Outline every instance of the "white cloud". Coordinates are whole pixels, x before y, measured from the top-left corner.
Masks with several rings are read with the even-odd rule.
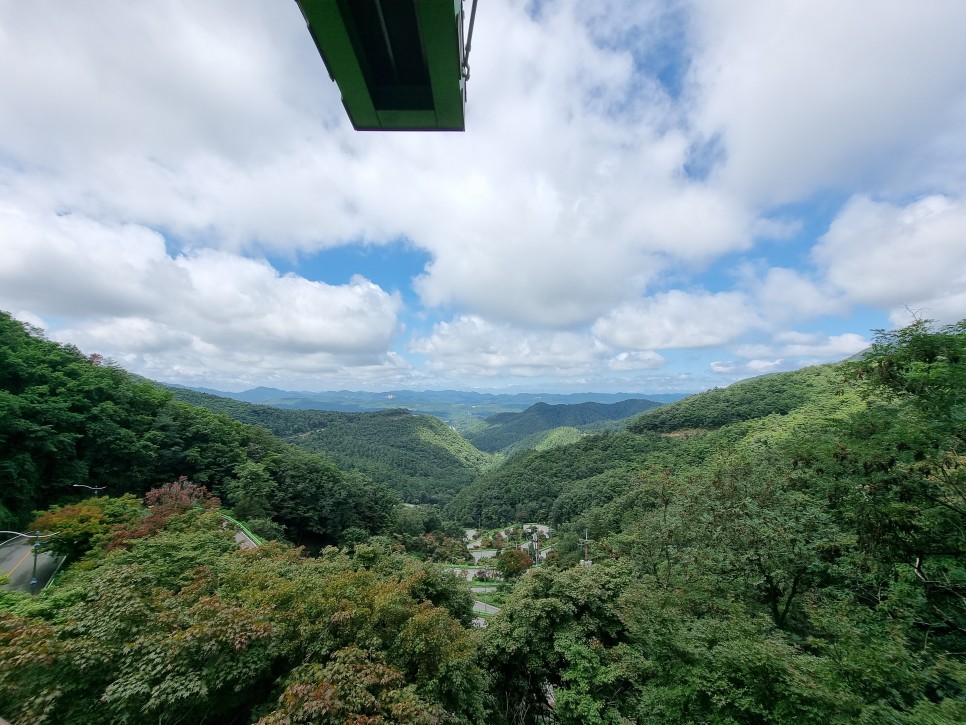
[[[802,366],[780,358],[772,359],[754,358],[749,360],[737,361],[732,360],[724,361],[712,361],[709,365],[709,369],[714,375],[727,376],[729,383],[751,377],[789,370]]]
[[[192,4],[171,0],[142,12],[128,3],[107,2],[94,9],[20,12],[0,55],[19,73],[0,82],[0,92],[18,112],[0,112],[0,141],[13,159],[45,163],[21,168],[10,179],[7,194],[51,211],[65,209],[109,223],[132,222],[233,251],[319,249],[361,239],[383,243],[402,235],[434,257],[417,287],[427,306],[453,306],[517,324],[562,327],[588,323],[622,301],[635,298],[671,263],[705,261],[730,250],[748,248],[755,216],[733,195],[683,176],[689,142],[673,103],[658,82],[637,76],[631,51],[600,35],[604,16],[571,2],[547,3],[536,20],[520,2],[488,2],[476,20],[467,134],[355,134],[347,126],[335,86],[329,82],[295,6],[244,2]],[[616,6],[607,23],[653,29],[662,12]],[[105,32],[120,42],[102,43]]]
[[[777,334],[774,339],[775,343],[779,345],[779,354],[787,357],[837,359],[848,357],[868,347],[871,342],[861,335],[853,333],[846,333],[828,336],[820,333],[805,333],[790,331]]]
[[[389,349],[400,330],[398,316],[402,301],[358,275],[345,285],[328,285],[292,275],[281,275],[267,262],[209,249],[170,257],[159,234],[135,225],[109,226],[76,217],[31,217],[8,210],[0,213],[0,244],[6,252],[0,259],[0,308],[25,310],[19,317],[60,316],[74,320],[53,335],[131,364],[136,372],[145,372],[161,359],[185,373],[207,369],[224,375],[331,372],[347,367],[389,365]]]
[[[885,202],[876,202],[864,196],[856,196],[845,206],[813,251],[813,256],[829,283],[837,287],[850,302],[889,308],[908,306],[914,309],[936,310],[945,322],[963,317],[962,302],[966,287],[966,205],[960,200],[936,195],[923,198],[903,206]]]
[[[10,309],[25,308],[47,315],[136,314],[159,313],[165,306],[164,297],[158,294],[159,290],[178,290],[186,281],[185,275],[166,254],[164,239],[156,232],[133,225],[103,225],[86,218],[49,215],[40,217],[9,208],[0,208],[0,303]]]
[[[858,306],[884,308],[899,322],[904,303],[942,320],[958,319],[965,308],[966,154],[966,3],[932,0],[928,9],[900,0],[879,2],[718,0],[487,1],[480,6],[475,29],[466,134],[360,134],[353,132],[295,4],[244,0],[158,0],[149,4],[105,0],[94,5],[0,2],[0,66],[18,71],[0,74],[0,305],[32,319],[51,319],[60,337],[99,348],[165,378],[204,376],[208,365],[237,381],[271,375],[365,382],[548,376],[616,380],[666,363],[656,350],[727,346],[748,353],[735,369],[845,354],[859,339],[783,339],[780,333],[848,315]],[[391,243],[401,238],[431,259],[418,278],[382,286],[418,296],[421,320],[449,318],[410,345],[429,362],[425,373],[391,351],[402,329],[403,302],[363,277],[337,287],[279,275],[263,257],[294,260],[350,242]],[[808,259],[809,202],[829,189],[852,197]],[[761,266],[729,287],[720,261]],[[732,365],[721,350],[691,356],[723,374]]]
[[[427,369],[442,374],[456,376],[509,376],[532,377],[543,375],[558,375],[569,377],[590,373],[602,366],[612,353],[610,349],[585,334],[562,332],[534,332],[499,323],[494,323],[474,315],[463,315],[452,320],[437,323],[429,335],[413,340],[409,346],[409,352],[427,356]]]
[[[611,370],[620,371],[624,371],[654,369],[662,367],[667,364],[667,360],[659,354],[653,351],[633,351],[631,352],[622,352],[610,359],[607,364]]]
[[[738,363],[734,361],[712,361],[709,366],[712,372],[718,374],[734,374],[738,369]]]
[[[694,0],[690,3],[695,54],[691,66],[689,90],[695,111],[694,122],[706,138],[720,133],[727,155],[715,175],[717,181],[743,195],[770,203],[784,203],[824,188],[845,188],[860,182],[899,192],[918,191],[925,179],[962,184],[966,156],[966,48],[960,32],[966,25],[966,5],[956,0],[937,0],[925,6],[900,0],[885,0],[873,4],[827,0],[795,0],[784,2]],[[939,147],[946,153],[945,178],[934,176]]]
[[[746,368],[750,371],[756,374],[762,374],[774,371],[785,361],[779,358],[779,359],[768,360],[764,359],[754,359],[747,361]]]
[[[768,343],[749,343],[734,345],[731,350],[737,355],[748,360],[778,358],[799,364],[836,361],[844,359],[868,347],[870,343],[865,337],[854,333],[845,333],[837,335],[828,335],[816,332],[808,333],[793,331],[776,333]]]
[[[780,267],[774,267],[767,270],[762,279],[753,281],[753,291],[756,307],[775,325],[832,314],[842,314],[849,307],[838,289],[826,283],[818,283],[797,270]]]
[[[675,290],[623,306],[597,321],[593,327],[594,334],[606,343],[619,348],[646,350],[707,347],[729,343],[744,333],[759,326],[761,322],[743,294],[733,292],[713,293],[689,293]]]

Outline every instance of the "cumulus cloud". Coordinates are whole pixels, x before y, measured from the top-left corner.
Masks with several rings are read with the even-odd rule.
[[[568,380],[624,378],[669,364],[657,350],[746,346],[733,375],[833,356],[859,344],[854,339],[781,339],[781,333],[849,315],[858,306],[887,309],[898,323],[905,304],[947,321],[965,308],[966,73],[966,4],[938,0],[926,11],[902,0],[866,5],[829,0],[764,3],[755,1],[486,0],[477,13],[465,134],[361,134],[353,132],[295,4],[240,0],[159,0],[148,5],[107,0],[94,4],[0,3],[0,66],[18,69],[0,76],[0,304],[29,319],[50,319],[60,337],[118,356],[164,379],[199,379],[208,364],[237,381],[277,374],[312,380],[411,382],[561,376]],[[364,276],[338,286],[279,274],[264,258],[298,260],[341,245],[393,243],[401,239],[430,261],[416,278],[398,283],[415,311]],[[849,199],[817,246],[807,206],[829,189]],[[411,313],[436,326],[400,347],[402,321]],[[701,356],[702,376],[712,356],[721,375],[732,365],[723,349]],[[772,254],[754,273],[729,277],[731,267]],[[402,354],[427,360],[421,371]]]
[[[835,286],[850,302],[895,309],[907,306],[928,311],[926,317],[935,315],[948,322],[962,317],[964,308],[962,304],[966,291],[966,207],[962,200],[933,194],[903,205],[857,196],[849,201],[813,250],[813,257],[830,284]]]
[[[400,330],[398,315],[402,301],[358,275],[345,285],[329,285],[279,273],[265,261],[207,249],[170,256],[159,234],[134,225],[110,226],[77,217],[34,218],[7,210],[0,214],[0,244],[6,252],[0,260],[0,308],[24,309],[28,315],[65,317],[74,319],[55,334],[84,348],[131,362],[138,372],[151,367],[151,359],[167,358],[172,366],[183,370],[206,368],[233,376],[244,371],[280,372],[336,371],[343,367],[387,364],[390,346]]]
[[[934,172],[937,143],[947,154],[944,183],[962,183],[966,152],[966,103],[966,49],[959,30],[966,25],[966,5],[955,0],[939,0],[926,8],[900,0],[887,0],[871,5],[832,0],[767,3],[751,0],[722,3],[711,0],[690,1],[694,49],[689,78],[695,125],[705,137],[720,135],[727,153],[713,175],[716,180],[744,195],[770,203],[784,203],[826,188],[847,188],[859,182],[897,193],[917,192],[924,175]]]
[[[451,320],[437,323],[430,334],[413,340],[408,347],[410,352],[426,356],[428,369],[447,375],[462,376],[467,375],[488,377],[505,376],[535,377],[542,375],[560,375],[568,377],[586,374],[598,369],[612,353],[609,348],[585,334],[562,332],[536,332],[491,322],[475,315],[463,315]]]
[[[732,348],[732,352],[748,361],[775,358],[781,358],[794,367],[801,364],[809,364],[842,360],[870,346],[870,341],[861,335],[850,333],[835,335],[811,332],[786,331],[775,334],[769,342],[736,344]],[[750,363],[739,363],[745,365]]]
[[[94,9],[20,12],[0,55],[21,71],[0,85],[16,114],[0,112],[0,136],[13,159],[46,162],[13,175],[9,194],[106,221],[132,222],[233,251],[316,250],[360,239],[380,243],[403,236],[434,257],[416,287],[427,306],[451,305],[512,323],[561,327],[588,323],[622,301],[638,296],[669,264],[706,260],[750,244],[754,216],[739,198],[682,174],[690,141],[676,122],[679,113],[661,84],[636,74],[633,47],[621,47],[603,36],[602,16],[572,2],[548,3],[533,17],[522,2],[489,2],[478,18],[468,122],[471,135],[355,135],[344,120],[335,86],[328,81],[295,5],[212,2],[203,8],[173,0],[141,12],[129,4],[108,1]],[[611,21],[651,28],[660,14],[615,6]],[[118,43],[100,41],[107,28]]]
[[[608,367],[612,370],[619,371],[646,370],[660,368],[667,364],[667,359],[655,352],[650,351],[640,351],[622,352],[610,359],[607,363]]]
[[[801,363],[797,363],[780,358],[772,359],[753,358],[749,360],[739,361],[711,361],[709,368],[713,374],[730,377],[729,382],[738,380],[752,376],[764,375],[770,373],[794,369],[801,366]]]
[[[776,326],[793,321],[843,313],[848,309],[848,303],[843,297],[840,290],[824,281],[816,281],[800,271],[782,267],[775,267],[767,270],[762,279],[756,280],[754,294],[756,305]]]
[[[732,374],[736,372],[739,366],[737,362],[733,361],[712,361],[709,366],[712,372],[718,374]]]
[[[55,315],[126,314],[157,313],[164,308],[164,300],[154,290],[180,288],[186,280],[183,271],[174,266],[166,253],[164,239],[156,232],[133,225],[102,225],[89,219],[69,215],[40,217],[16,209],[0,207],[0,292],[3,303],[12,309],[23,307],[38,313]]]
[[[616,347],[643,350],[708,347],[728,343],[743,333],[760,325],[760,318],[749,306],[745,296],[736,292],[713,293],[689,293],[673,290],[619,308],[597,321],[593,327],[594,334],[603,341]]]
[[[850,356],[868,347],[871,342],[861,335],[853,333],[846,333],[828,336],[820,333],[805,333],[793,331],[776,334],[774,341],[779,347],[779,354],[788,357],[813,357],[829,359],[839,359]]]

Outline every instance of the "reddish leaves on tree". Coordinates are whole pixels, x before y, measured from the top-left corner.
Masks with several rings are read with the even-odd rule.
[[[156,510],[166,512],[168,516],[182,513],[195,506],[207,509],[219,508],[221,502],[204,487],[189,480],[185,476],[181,476],[177,481],[165,483],[159,488],[153,489],[145,495],[145,501],[153,513]]]
[[[148,507],[148,515],[128,526],[119,528],[114,530],[108,550],[119,548],[127,541],[152,535],[164,527],[167,521],[172,517],[183,514],[194,508],[209,510],[217,508],[221,505],[220,499],[214,496],[202,485],[197,484],[182,476],[177,481],[165,483],[160,487],[149,491],[145,496],[145,501]]]

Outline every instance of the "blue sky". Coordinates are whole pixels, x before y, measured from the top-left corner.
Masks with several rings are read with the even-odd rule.
[[[73,3],[0,1],[0,66],[0,133],[0,307],[49,334],[156,380],[235,390],[262,385],[301,390],[506,389],[539,391],[690,392],[769,372],[845,358],[868,345],[872,330],[908,323],[910,310],[943,323],[966,318],[966,4],[960,1],[843,3],[839,0],[542,0],[481,0],[474,33],[465,134],[378,134],[353,132],[294,2],[238,0]]]

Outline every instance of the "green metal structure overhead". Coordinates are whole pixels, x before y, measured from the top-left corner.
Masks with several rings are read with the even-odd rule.
[[[296,0],[331,78],[337,83],[349,118],[356,130],[464,130],[465,86],[462,23],[462,0]]]

